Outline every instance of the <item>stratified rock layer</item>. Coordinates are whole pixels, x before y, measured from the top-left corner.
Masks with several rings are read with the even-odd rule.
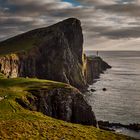
[[[91,84],[95,81],[93,80],[99,78],[99,75],[102,73],[104,73],[102,72],[112,67],[109,65],[99,57],[93,56],[89,56],[85,58],[87,59],[85,60],[86,64],[85,74],[86,80],[88,84]]]
[[[91,108],[84,99],[82,95],[77,89],[71,88],[68,89],[64,88],[59,88],[55,89],[50,89],[52,90],[44,89],[31,90],[28,92],[32,93],[32,96],[27,96],[27,101],[20,99],[16,99],[17,102],[25,108],[35,111],[37,111],[41,112],[46,115],[59,119],[70,122],[74,123],[78,123],[86,125],[92,125],[96,126],[97,123],[96,120],[94,113],[93,113]]]
[[[4,45],[9,44],[6,46],[14,48],[10,50],[15,50],[15,46],[18,50],[16,54],[12,54],[5,56],[0,57],[0,72],[4,74],[8,77],[38,77],[36,78],[58,81],[70,84],[75,87],[81,90],[86,88],[89,83],[91,83],[94,78],[97,77],[102,70],[105,70],[107,65],[103,66],[106,63],[102,59],[98,58],[94,59],[88,58],[83,54],[83,37],[81,25],[80,21],[74,18],[70,18],[54,25],[46,28],[42,28],[31,31],[20,35],[6,41],[0,43],[0,51],[5,49],[1,49]],[[21,40],[26,40],[26,46],[28,46],[31,41],[33,46],[29,48],[25,52],[24,48],[19,51],[20,42],[24,42]],[[21,41],[17,44],[16,41]]]
[[[37,29],[26,33],[16,37],[7,42],[10,44],[8,45],[13,44],[11,43],[17,39],[15,38],[19,39],[27,37],[32,39],[33,38],[37,38],[37,39],[34,44],[34,47],[29,50],[30,51],[22,52],[18,52],[17,55],[16,59],[14,58],[9,57],[4,57],[0,58],[1,70],[1,72],[8,76],[9,77],[35,77],[43,79],[47,79],[64,82],[72,85],[78,88],[82,88],[86,86],[86,82],[84,76],[83,69],[82,71],[83,63],[82,57],[83,53],[83,37],[81,25],[80,21],[76,19],[72,18],[71,18],[64,21],[49,27],[45,28]]]

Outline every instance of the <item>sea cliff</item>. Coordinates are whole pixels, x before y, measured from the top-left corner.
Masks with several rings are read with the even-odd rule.
[[[89,58],[84,55],[83,50],[83,37],[81,25],[80,21],[73,18],[71,18],[56,24],[49,27],[33,30],[2,42],[0,44],[0,51],[1,49],[0,55],[4,55],[0,59],[0,71],[5,75],[10,78],[17,77],[31,77],[31,78],[35,77],[41,79],[45,79],[58,81],[62,82],[67,83],[79,89],[83,89],[87,87],[87,86],[94,78],[98,76],[100,72],[109,67],[102,67],[103,61],[102,59]],[[6,48],[12,51],[5,51]]]
[[[35,111],[39,111],[46,115],[56,118],[75,123],[78,123],[96,126],[96,119],[94,114],[90,106],[88,105],[80,92],[86,89],[89,86],[87,85],[92,83],[94,78],[98,77],[100,73],[110,67],[107,63],[104,62],[101,58],[97,57],[87,57],[83,52],[83,37],[81,25],[80,21],[74,18],[70,18],[49,27],[42,28],[34,30],[28,32],[9,39],[0,43],[0,72],[8,78],[18,78],[16,77],[34,78],[52,80],[69,84],[79,89],[79,90],[70,90],[63,89],[59,88],[52,88],[51,90],[45,89],[40,88],[35,90],[30,90],[30,94],[32,94],[32,98],[27,97],[27,102],[23,102],[23,100],[17,97],[16,102],[19,103],[23,107],[30,110]]]
[[[94,78],[98,77],[100,73],[111,67],[99,57],[87,57],[83,52],[83,35],[80,21],[74,18],[70,18],[54,25],[47,27],[34,30],[28,32],[14,37],[4,41],[0,42],[0,139],[63,139],[100,140],[107,140],[111,138],[114,140],[122,139],[123,140],[128,140],[131,138],[95,128],[97,124],[96,118],[93,111],[84,98],[83,94],[79,90],[87,89],[88,84],[92,83]],[[78,123],[84,125],[73,124]],[[83,126],[85,125],[93,125],[91,126]]]

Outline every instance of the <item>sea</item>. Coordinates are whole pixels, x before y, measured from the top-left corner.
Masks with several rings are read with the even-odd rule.
[[[129,125],[127,124],[139,123],[140,125],[140,51],[100,51],[98,55],[104,59],[108,64],[112,66],[112,68],[107,70],[102,74],[101,74],[99,79],[95,79],[94,83],[93,84],[89,86],[89,92],[86,93],[86,99],[90,105],[91,105],[94,112],[98,121],[100,120],[107,121],[115,123],[119,123]],[[117,132],[138,138],[140,139],[140,132],[131,131],[124,128],[119,128],[115,130]],[[96,55],[96,51],[86,51],[86,55]],[[96,91],[95,92],[91,92],[90,89],[95,89]],[[103,88],[106,88],[106,91],[103,91]]]

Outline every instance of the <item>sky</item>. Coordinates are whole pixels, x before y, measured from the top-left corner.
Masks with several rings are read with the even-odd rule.
[[[77,18],[81,20],[83,30],[84,38],[84,49],[87,50],[140,50],[140,0],[0,0],[0,41],[4,40],[8,38],[27,31],[37,28],[44,27],[48,26],[65,19],[72,17]]]

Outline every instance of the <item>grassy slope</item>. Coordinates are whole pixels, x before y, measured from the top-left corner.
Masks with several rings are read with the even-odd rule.
[[[23,38],[22,40],[22,37],[12,38],[6,41],[0,43],[0,55],[5,55],[13,53],[15,53],[28,50],[33,47],[35,46],[37,38],[36,40],[36,38],[31,36],[32,37],[27,38]]]
[[[46,37],[42,35],[48,28],[41,28],[39,29],[31,30],[31,31],[24,33],[8,39],[4,41],[0,42],[0,56],[6,55],[9,54],[16,53],[24,51],[27,51],[34,47],[39,45],[42,41],[43,43],[43,39]]]
[[[31,88],[33,88],[32,89],[37,87],[40,88],[47,88],[49,89],[58,87],[65,88],[73,88],[68,85],[61,83],[54,82],[45,80],[31,79],[20,78],[12,79],[6,79],[1,73],[0,75],[0,98],[1,96],[0,105],[0,139],[25,139],[29,138],[35,140],[33,139],[63,140],[61,139],[71,140],[69,139],[76,140],[122,140],[131,139],[124,136],[111,133],[111,132],[104,131],[91,126],[83,126],[81,125],[68,123],[63,121],[54,119],[50,117],[43,115],[42,113],[30,111],[23,108],[18,104],[15,102],[15,98],[22,98],[24,99],[26,94],[31,94],[26,91]],[[2,97],[6,97],[3,100]]]
[[[16,36],[8,39],[1,42],[0,43],[0,56],[6,55],[8,54],[12,54],[20,52],[24,52],[29,50],[34,47],[38,46],[45,40],[49,37],[49,34],[51,34],[55,31],[56,31],[57,26],[53,25],[52,26],[41,28],[40,28],[26,32],[22,34]]]

